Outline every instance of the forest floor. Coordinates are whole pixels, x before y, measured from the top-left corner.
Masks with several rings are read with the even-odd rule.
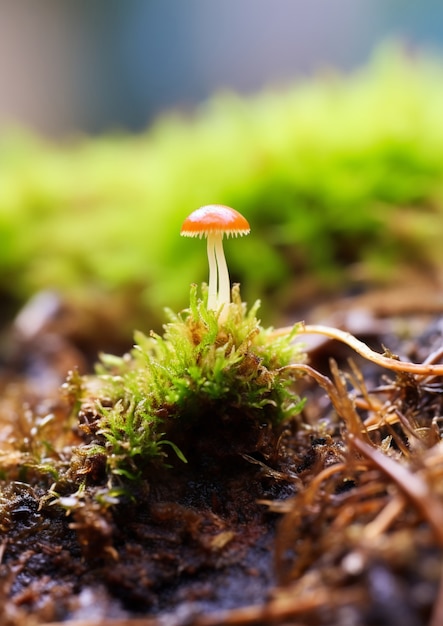
[[[148,481],[142,481],[114,498],[105,489],[100,502],[101,467],[96,467],[94,498],[79,492],[75,496],[77,507],[70,507],[72,493],[57,501],[48,497],[52,476],[34,475],[30,462],[33,446],[47,444],[68,458],[80,435],[69,419],[71,408],[60,387],[68,370],[75,366],[88,369],[88,357],[63,324],[52,321],[31,335],[11,329],[0,381],[0,623],[4,626],[30,626],[63,622],[77,626],[190,625],[200,626],[262,624],[346,625],[435,626],[443,622],[443,443],[443,384],[441,376],[388,371],[354,353],[347,345],[329,339],[302,337],[308,353],[308,363],[318,375],[301,378],[297,392],[307,399],[304,410],[276,434],[267,434],[259,452],[242,454],[230,449],[222,434],[206,439],[186,466],[177,460]],[[441,364],[443,360],[443,306],[435,302],[435,293],[407,291],[400,293],[376,293],[345,299],[310,310],[310,321],[345,329],[381,353],[385,348],[407,362]]]

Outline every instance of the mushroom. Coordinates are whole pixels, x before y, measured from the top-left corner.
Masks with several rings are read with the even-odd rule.
[[[215,204],[201,207],[189,215],[183,223],[180,234],[189,237],[207,237],[207,250],[209,265],[208,309],[217,310],[221,305],[230,303],[230,286],[229,275],[223,248],[223,235],[243,236],[250,232],[250,226],[246,219],[237,211],[227,206]]]

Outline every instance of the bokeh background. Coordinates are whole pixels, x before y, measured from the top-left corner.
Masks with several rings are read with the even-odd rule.
[[[7,329],[23,306],[35,301],[18,325],[27,333],[64,312],[64,331],[91,351],[129,341],[134,327],[161,328],[164,306],[180,309],[188,303],[189,283],[207,280],[204,242],[179,239],[179,227],[187,214],[202,204],[218,202],[232,205],[246,215],[253,229],[250,238],[226,243],[233,280],[240,281],[245,299],[261,298],[264,321],[274,324],[308,314],[312,302],[330,301],[337,295],[402,284],[410,293],[425,288],[437,302],[443,291],[441,237],[443,233],[443,4],[437,0],[251,0],[76,0],[0,0],[0,289],[2,326]]]
[[[51,136],[62,136],[74,132],[98,133],[114,128],[140,131],[165,109],[178,108],[191,109],[220,89],[228,89],[247,95],[273,85],[285,85],[303,77],[337,68],[347,71],[366,63],[381,42],[397,38],[412,48],[421,47],[441,49],[443,42],[443,6],[439,0],[354,0],[225,0],[221,2],[200,0],[78,0],[20,0],[0,0],[0,122],[23,124]]]

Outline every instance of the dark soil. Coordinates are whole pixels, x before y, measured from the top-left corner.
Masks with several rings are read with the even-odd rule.
[[[221,472],[180,472],[155,481],[155,486],[142,485],[131,493],[131,498],[115,507],[106,516],[99,507],[86,506],[68,518],[63,512],[45,507],[39,511],[39,493],[17,482],[10,485],[2,496],[9,499],[10,523],[3,550],[2,579],[9,601],[22,611],[47,620],[100,616],[117,617],[173,612],[185,604],[201,614],[219,608],[229,609],[265,600],[274,582],[272,554],[276,515],[268,512],[266,507],[257,504],[258,499],[275,495],[254,466],[234,460]],[[288,488],[283,486],[279,490],[283,495]]]

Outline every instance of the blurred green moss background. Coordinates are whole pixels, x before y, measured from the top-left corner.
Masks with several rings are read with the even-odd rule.
[[[407,58],[397,47],[383,47],[366,68],[347,76],[332,73],[301,82],[283,91],[267,91],[245,99],[228,93],[215,96],[191,115],[172,113],[163,117],[141,135],[115,134],[94,138],[80,137],[62,144],[49,143],[16,130],[0,136],[0,291],[5,311],[14,310],[40,289],[54,289],[81,306],[85,302],[114,302],[128,328],[144,320],[147,327],[161,319],[164,305],[177,309],[187,306],[190,283],[208,279],[204,241],[179,238],[181,221],[198,206],[211,203],[229,204],[244,214],[252,225],[250,237],[226,242],[226,253],[233,280],[241,282],[244,299],[263,299],[263,319],[274,324],[283,313],[302,306],[304,298],[396,280],[412,266],[439,279],[442,260],[443,214],[443,61],[428,55]]]

